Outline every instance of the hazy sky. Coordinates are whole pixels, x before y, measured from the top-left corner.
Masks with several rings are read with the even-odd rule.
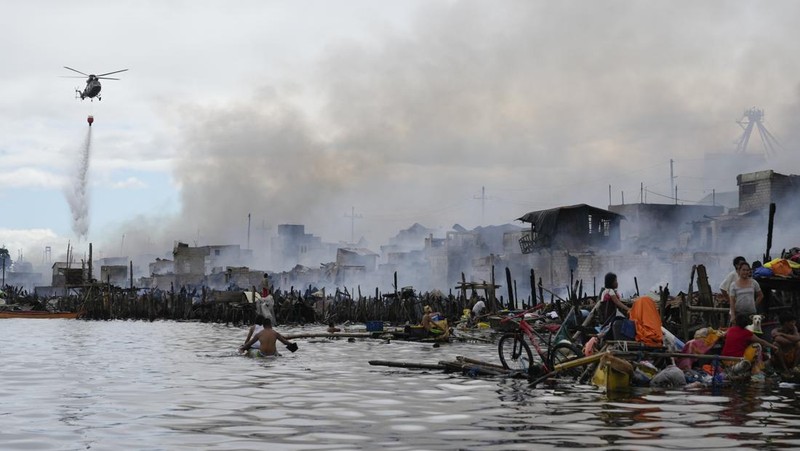
[[[86,115],[95,115],[86,183],[89,234],[78,243],[80,252],[91,241],[98,257],[169,251],[176,240],[201,245],[247,243],[247,214],[251,214],[251,246],[257,248],[282,223],[305,223],[307,231],[330,241],[350,240],[352,208],[356,208],[355,237],[366,236],[374,250],[399,230],[416,222],[444,231],[457,222],[467,227],[511,222],[529,211],[581,203],[607,208],[610,184],[613,204],[639,201],[641,183],[646,187],[648,202],[669,202],[671,158],[681,201],[693,203],[712,191],[734,190],[736,176],[703,179],[705,153],[734,153],[742,111],[753,106],[765,109],[767,126],[787,149],[772,162],[784,174],[798,173],[800,60],[795,59],[800,3],[732,1],[329,1],[12,2],[0,14],[2,69],[0,73],[0,207],[0,244],[38,264],[45,246],[52,246],[54,259],[65,252],[67,239],[77,242],[67,193],[74,191],[87,132]],[[102,101],[75,100],[73,90],[85,81],[58,77],[71,74],[62,65],[95,74],[128,68],[119,81],[103,81]]]

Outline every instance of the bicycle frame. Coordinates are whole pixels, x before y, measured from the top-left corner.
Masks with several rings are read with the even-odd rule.
[[[533,346],[537,354],[542,361],[545,371],[549,371],[551,370],[548,366],[548,354],[541,349],[536,338],[545,341],[540,333],[535,330],[524,318],[524,315],[536,309],[530,309],[510,317],[502,319],[501,323],[512,321],[516,322],[519,328],[513,333],[521,334],[527,337]],[[551,343],[552,333],[546,341],[549,349]]]

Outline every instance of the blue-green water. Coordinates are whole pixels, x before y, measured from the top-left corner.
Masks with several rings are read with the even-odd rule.
[[[442,449],[546,449],[563,448],[626,449],[783,449],[800,447],[800,409],[796,388],[766,382],[742,390],[640,391],[611,399],[591,386],[546,385],[532,390],[525,381],[499,378],[476,378],[440,372],[369,366],[370,359],[434,363],[461,355],[497,363],[496,346],[482,343],[455,343],[435,348],[428,344],[373,340],[298,339],[299,351],[271,362],[235,356],[235,348],[243,341],[247,329],[222,325],[191,323],[0,319],[0,448],[17,450],[168,450],[191,449],[225,450],[376,449],[399,450]],[[283,333],[321,332],[324,327],[278,328]]]

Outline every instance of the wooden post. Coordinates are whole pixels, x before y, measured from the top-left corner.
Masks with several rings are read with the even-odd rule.
[[[776,210],[776,203],[770,203],[769,210],[768,230],[767,239],[767,244],[766,251],[763,257],[763,263],[767,263],[767,262],[772,260],[770,254],[772,243],[773,232],[774,218]]]
[[[583,322],[582,314],[580,306],[580,297],[579,293],[582,288],[580,288],[580,281],[577,281],[572,301],[574,309],[575,319],[576,323],[576,327],[580,326]]]
[[[539,299],[543,305],[544,303],[543,286],[541,276],[538,280],[538,283]]]
[[[88,278],[86,282],[87,283],[91,284],[92,278],[93,267],[92,262],[92,243],[89,243],[89,249],[88,270]],[[5,261],[4,259],[4,263],[5,265]]]
[[[132,261],[129,262],[130,270],[130,284],[129,288],[133,289],[134,285],[133,284],[133,265]]]
[[[705,266],[701,264],[697,266],[697,283],[700,305],[706,307],[714,307],[713,296],[712,290],[709,284]],[[719,315],[709,311],[705,317],[705,322],[715,328],[719,328],[720,326]]]
[[[509,267],[506,266],[505,270],[507,286],[508,296],[508,310],[515,310],[516,306],[514,300],[514,296],[512,284],[511,273]]]
[[[497,310],[497,305],[495,291],[495,285],[496,287],[495,278],[495,269],[494,265],[492,265],[491,270],[491,283],[490,294],[491,298],[490,303],[493,307],[494,310]]]
[[[659,286],[660,303],[660,307],[661,311],[660,310],[662,325],[666,325],[666,312],[668,299],[669,295],[668,284],[664,287]]]
[[[535,270],[531,267],[530,274],[531,299],[532,300],[531,304],[531,308],[537,305],[536,284]]]
[[[693,293],[694,277],[695,277],[696,265],[693,265],[691,273],[689,286],[688,288],[688,292],[684,300],[681,304],[681,325],[683,337],[684,342],[689,340],[689,310],[688,305],[691,299]]]
[[[462,271],[461,276],[461,294],[463,301],[465,305],[467,304],[466,287],[465,275]]]

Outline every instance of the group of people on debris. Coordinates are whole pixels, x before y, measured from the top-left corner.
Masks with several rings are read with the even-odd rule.
[[[654,299],[644,296],[637,298],[631,306],[626,304],[619,293],[617,275],[609,272],[605,275],[604,288],[599,296],[596,308],[598,323],[602,325],[597,338],[604,339],[639,341],[648,346],[669,348],[684,355],[675,361],[675,366],[687,372],[701,368],[709,361],[691,357],[704,354],[716,354],[736,364],[729,364],[727,370],[732,373],[738,372],[748,376],[764,369],[767,365],[776,372],[785,374],[800,368],[800,334],[795,317],[787,310],[778,316],[779,325],[772,330],[769,337],[762,337],[759,310],[765,296],[757,281],[753,279],[752,267],[743,256],[737,256],[733,261],[734,268],[724,279],[718,289],[728,302],[731,325],[725,330],[706,328],[699,329],[688,343],[682,343],[663,327]],[[262,357],[277,356],[276,342],[280,341],[294,352],[298,347],[272,329],[274,317],[268,291],[264,290],[263,299],[258,306],[259,314],[239,352],[252,352]],[[423,309],[421,325],[430,335],[448,333],[447,319],[427,305]],[[464,311],[471,324],[475,324],[486,315],[487,307],[483,298],[475,298],[470,312]],[[341,331],[334,324],[329,323],[328,334]],[[593,350],[584,350],[587,355]]]
[[[729,273],[718,287],[729,304],[729,312],[732,324],[725,334],[725,342],[721,355],[726,356],[743,357],[758,371],[763,368],[762,350],[772,351],[768,362],[776,372],[786,373],[796,367],[800,353],[800,339],[794,315],[788,311],[781,312],[778,318],[779,324],[771,333],[771,342],[758,336],[761,332],[760,324],[762,317],[758,313],[764,298],[764,294],[759,284],[753,277],[753,266],[761,267],[760,263],[755,261],[752,267],[743,256],[738,256],[733,259],[734,270]]]
[[[757,281],[753,279],[751,266],[744,257],[738,256],[733,261],[734,270],[724,279],[719,288],[722,295],[728,301],[731,324],[725,331],[705,327],[697,331],[693,339],[684,344],[677,340],[677,347],[673,350],[685,355],[717,354],[726,360],[724,364],[728,373],[734,376],[748,377],[767,368],[785,375],[795,369],[800,361],[800,337],[795,318],[791,312],[783,312],[778,316],[779,325],[771,331],[769,338],[763,336],[760,325],[762,317],[758,314],[764,295]],[[640,340],[638,321],[633,321],[637,303],[630,307],[623,302],[619,293],[616,274],[608,273],[605,278],[604,287],[599,298],[598,313],[599,322],[605,326],[600,334],[607,334],[615,340]],[[708,371],[708,360],[702,361],[698,358],[684,357],[676,360],[676,366],[686,372],[705,367]],[[664,343],[653,342],[658,346],[666,346],[666,329]],[[654,320],[661,329],[660,318]],[[715,346],[719,347],[715,352],[710,349]]]

